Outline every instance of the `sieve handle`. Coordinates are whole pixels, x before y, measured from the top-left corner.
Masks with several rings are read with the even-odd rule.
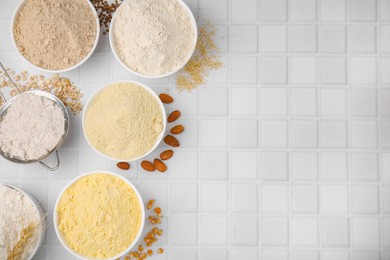
[[[11,83],[12,85],[19,94],[21,93],[20,91],[7,71],[1,62],[0,63],[0,67],[3,72],[8,79]],[[3,102],[7,102],[7,101],[3,94],[0,91],[0,97],[5,101]]]
[[[60,159],[59,157],[58,150],[54,153],[56,153],[57,163],[54,167],[51,167],[43,162],[44,161],[39,161],[39,163],[47,169],[51,171],[54,171],[59,168],[60,164]]]

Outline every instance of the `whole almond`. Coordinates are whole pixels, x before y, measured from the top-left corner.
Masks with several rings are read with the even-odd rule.
[[[184,126],[180,124],[175,126],[169,131],[173,134],[179,134],[183,132],[184,130]]]
[[[155,158],[157,159],[154,159],[154,165],[158,171],[163,172],[164,172],[168,169],[167,168],[166,164],[159,159]]]
[[[130,168],[130,164],[126,162],[119,162],[118,164],[117,162],[117,167],[123,170],[129,170]]]
[[[170,135],[168,135],[164,138],[164,142],[168,145],[173,147],[177,147],[181,145],[180,144],[178,140],[174,137]]]
[[[170,159],[173,155],[174,152],[171,150],[166,150],[164,151],[160,154],[161,161],[162,160],[166,160]]]
[[[156,170],[156,168],[154,164],[149,161],[148,161],[145,160],[141,162],[141,165],[144,170],[149,171],[151,172]]]
[[[164,103],[168,104],[173,102],[174,100],[170,95],[163,93],[162,92],[159,96],[161,101]]]
[[[176,110],[172,112],[168,117],[167,121],[170,123],[175,121],[181,116],[181,112],[177,110]]]

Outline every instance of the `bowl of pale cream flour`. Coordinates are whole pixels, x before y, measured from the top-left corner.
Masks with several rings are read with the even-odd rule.
[[[190,59],[195,50],[197,39],[197,28],[196,21],[189,7],[182,0],[126,0],[118,9],[115,14],[110,25],[110,31],[109,35],[111,48],[118,62],[125,68],[136,75],[147,78],[159,78],[171,75],[182,69]]]
[[[166,125],[166,113],[163,104],[155,92],[148,87],[138,82],[132,81],[116,81],[104,86],[93,94],[88,101],[83,112],[82,125],[85,138],[91,147],[99,154],[113,161],[133,161],[145,157],[155,149],[159,144],[164,136]]]
[[[43,0],[22,0],[14,13],[11,27],[12,39],[14,46],[25,61],[32,66],[42,71],[53,73],[62,73],[76,68],[86,62],[95,50],[99,40],[100,28],[99,19],[97,13],[90,0],[57,0],[53,1]]]
[[[28,91],[19,94],[7,101],[0,110],[0,155],[13,162],[25,164],[38,162],[49,170],[54,170],[58,168],[59,164],[59,159],[57,151],[64,142],[69,130],[69,115],[63,103],[56,97],[48,92],[40,91]],[[57,159],[57,164],[53,167],[49,166],[42,161],[54,153],[56,153]]]

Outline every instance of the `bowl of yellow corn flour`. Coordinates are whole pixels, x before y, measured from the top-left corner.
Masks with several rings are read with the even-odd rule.
[[[64,188],[56,202],[54,212],[54,223],[55,231],[61,243],[70,253],[79,258],[87,260],[96,259],[114,260],[124,255],[136,244],[140,237],[145,223],[145,211],[141,197],[138,191],[128,180],[114,173],[101,171],[87,173],[78,177],[73,180]]]

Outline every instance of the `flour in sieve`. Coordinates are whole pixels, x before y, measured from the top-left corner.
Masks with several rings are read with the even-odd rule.
[[[60,107],[48,98],[40,96],[30,92],[26,92],[18,95],[4,116],[0,120],[0,149],[7,155],[12,158],[16,158],[24,160],[33,160],[38,159],[54,149],[61,140],[65,132],[65,119],[62,111]]]

